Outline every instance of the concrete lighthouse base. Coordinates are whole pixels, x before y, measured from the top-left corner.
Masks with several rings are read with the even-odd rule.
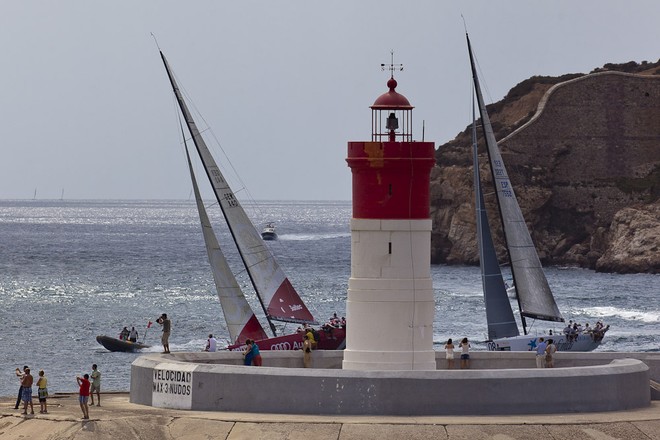
[[[436,370],[435,353],[432,348],[434,300],[431,280],[391,279],[369,280],[351,278],[349,284],[347,306],[348,325],[346,330],[347,347],[344,351],[343,368],[349,370]]]
[[[430,271],[430,244],[431,220],[398,220],[352,219],[352,261],[347,300],[347,315],[346,346],[342,368],[349,370],[436,370],[435,354],[433,350],[433,321],[435,313],[435,301]]]

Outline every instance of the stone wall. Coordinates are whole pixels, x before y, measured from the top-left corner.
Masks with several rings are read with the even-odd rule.
[[[520,128],[499,142],[503,158],[527,223],[544,264],[571,264],[603,271],[660,273],[660,219],[658,215],[660,190],[660,76],[633,75],[616,72],[600,72],[555,85],[545,94],[534,117]],[[476,240],[471,163],[435,169],[432,176],[432,214],[434,222],[432,250],[434,263],[477,264]],[[490,187],[490,171],[483,152],[480,167],[489,211],[501,257],[505,257],[494,199]],[[464,145],[464,154],[470,154],[470,145]],[[631,221],[638,216],[643,216],[644,222]],[[627,237],[634,237],[634,248]]]

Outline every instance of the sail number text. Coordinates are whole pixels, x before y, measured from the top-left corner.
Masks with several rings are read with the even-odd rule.
[[[513,196],[513,192],[510,188],[510,184],[508,180],[500,181],[500,192],[503,197],[512,198]],[[498,160],[493,160],[494,168],[494,173],[497,178],[506,178],[505,172],[504,170],[502,161]]]
[[[233,193],[225,193],[223,197],[225,202],[226,206],[232,207],[236,207],[240,205],[239,204]]]
[[[500,184],[501,190],[501,194],[505,197],[509,197],[509,198],[513,197],[513,193],[510,188],[510,185],[508,180],[504,181],[501,181]]]
[[[211,168],[210,173],[214,182],[218,184],[223,184],[225,183],[222,175],[218,169],[212,169]]]

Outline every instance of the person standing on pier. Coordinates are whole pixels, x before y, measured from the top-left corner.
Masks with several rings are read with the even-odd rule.
[[[249,366],[252,364],[253,355],[252,348],[252,340],[250,339],[245,340],[246,347],[243,351],[244,361],[244,365]]]
[[[217,342],[216,338],[214,338],[213,334],[209,334],[206,345],[204,351],[209,352],[216,352],[217,350]]]
[[[251,340],[252,365],[257,366],[262,366],[262,356],[260,355],[260,351],[258,346],[254,340]]]
[[[23,379],[25,375],[25,370],[27,370],[29,366],[24,366],[22,371],[18,368],[15,369],[15,373],[19,380],[20,385],[19,386],[18,394],[15,407],[14,409],[19,409],[19,406],[22,400],[22,392],[23,384],[22,386]]]
[[[77,375],[76,379],[79,386],[79,399],[80,407],[83,413],[83,419],[89,419],[88,398],[89,400],[90,388],[89,375],[85,373],[82,378]]]
[[[30,373],[30,368],[25,368],[24,373],[21,384],[22,386],[22,399],[24,403],[24,409],[23,414],[27,414],[28,404],[31,410],[30,414],[34,414],[34,411],[32,399],[32,391],[33,377]]]
[[[162,326],[162,330],[163,334],[161,339],[163,347],[163,353],[170,354],[169,342],[169,338],[171,331],[171,322],[166,313],[164,313],[155,321]]]
[[[461,369],[469,369],[469,360],[470,358],[469,353],[470,345],[467,337],[464,337],[460,343],[459,344],[459,349],[460,347],[462,351],[461,354],[460,365]]]
[[[454,368],[453,367],[454,361],[454,351],[455,347],[451,338],[450,337],[444,347],[446,351],[447,368],[450,369]]]
[[[554,343],[553,339],[549,339],[548,343],[545,349],[545,367],[548,368],[553,368],[554,366],[553,354],[557,351],[556,345]]]
[[[545,360],[547,343],[545,342],[543,337],[539,338],[539,343],[536,348],[536,364],[537,368],[544,368],[545,366]]]
[[[90,400],[92,407],[94,404],[94,392],[98,393],[97,394],[97,406],[100,406],[100,400],[101,378],[101,372],[97,369],[97,364],[93,364],[92,367],[91,379],[92,379],[91,383],[90,392]]]
[[[307,334],[305,334],[303,338],[304,338],[303,345],[303,359],[304,367],[307,368],[311,368],[312,364],[312,345]]]
[[[48,395],[47,384],[47,380],[44,370],[40,370],[38,374],[39,378],[37,381],[38,393],[38,397],[40,404],[40,413],[44,414],[48,414],[47,407],[47,399]]]

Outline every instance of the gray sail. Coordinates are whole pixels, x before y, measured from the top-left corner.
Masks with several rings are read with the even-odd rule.
[[[190,158],[187,143],[185,149],[199,216],[208,257],[221,306],[230,336],[231,344],[243,343],[248,339],[262,340],[268,337],[266,333],[252,310],[224,256],[210,222],[200,194]]]
[[[519,206],[500,153],[486,109],[480,87],[469,39],[466,34],[475,90],[477,98],[493,181],[496,191],[496,195],[511,265],[512,274],[517,294],[521,316],[550,321],[564,321],[553,296],[542,268],[538,255]]]
[[[288,279],[245,212],[238,199],[221,172],[195,123],[176,82],[164,54],[160,53],[163,62],[180,109],[202,162],[237,248],[275,336],[277,331],[271,320],[301,323],[317,324],[312,315]]]
[[[472,127],[475,201],[476,213],[478,246],[488,329],[488,336],[489,340],[506,337],[518,336],[519,332],[509,300],[493,242],[481,187],[478,156],[478,151],[475,116],[473,107],[473,123]]]

